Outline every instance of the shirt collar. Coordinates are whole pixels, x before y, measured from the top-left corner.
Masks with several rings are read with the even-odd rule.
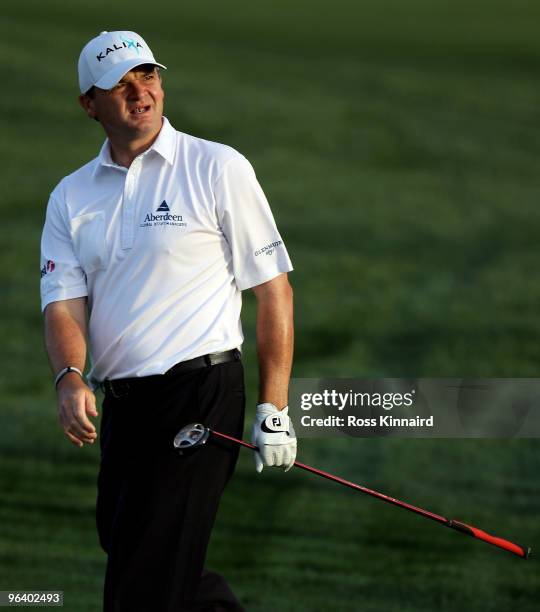
[[[163,116],[163,125],[156,140],[150,148],[150,150],[154,150],[159,154],[171,165],[173,165],[175,156],[176,146],[176,130],[171,125],[167,118]]]
[[[160,155],[166,161],[171,165],[174,163],[175,152],[176,148],[176,131],[171,125],[167,118],[163,116],[163,122],[162,127],[156,139],[149,149],[141,155],[145,155],[150,151],[154,151]],[[101,168],[108,167],[122,170],[127,172],[127,168],[120,166],[114,162],[110,154],[109,139],[107,138],[103,144],[96,159],[96,165],[94,171],[94,177]]]

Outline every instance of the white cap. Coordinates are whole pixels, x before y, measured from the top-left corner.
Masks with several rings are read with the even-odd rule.
[[[132,31],[120,31],[110,32],[104,31],[85,45],[79,57],[78,68],[79,82],[81,93],[86,93],[93,85],[103,89],[111,89],[128,72],[137,66],[145,64],[153,64],[162,68],[167,68],[156,61],[150,49],[142,37]]]

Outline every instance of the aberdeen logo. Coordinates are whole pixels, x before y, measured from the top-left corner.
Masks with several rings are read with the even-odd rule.
[[[43,266],[40,271],[41,275],[41,279],[42,278],[49,273],[53,272],[55,268],[55,264],[53,260],[48,260]]]
[[[165,213],[163,214],[159,214],[147,213],[144,219],[144,222],[140,224],[140,227],[148,227],[162,225],[187,226],[187,223],[183,222],[183,218],[182,215],[175,214],[171,214],[169,206],[165,200],[163,200],[156,210],[157,213]]]
[[[133,48],[139,56],[139,48],[144,48],[139,42],[135,40],[122,37],[122,45],[113,44],[112,47],[108,47],[103,51],[96,55],[96,59],[100,62],[106,58],[109,54],[119,50]]]

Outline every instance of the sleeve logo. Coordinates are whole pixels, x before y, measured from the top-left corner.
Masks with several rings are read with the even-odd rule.
[[[53,260],[48,260],[42,267],[40,271],[41,278],[42,278],[46,275],[53,272],[55,268],[55,264]]]
[[[254,254],[256,257],[263,254],[270,255],[272,255],[277,247],[283,244],[281,240],[274,242],[267,245],[258,250],[255,251]]]

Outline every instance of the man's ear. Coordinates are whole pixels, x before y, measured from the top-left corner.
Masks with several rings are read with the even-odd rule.
[[[94,100],[86,94],[80,94],[78,100],[80,105],[86,113],[88,117],[97,120],[97,113],[96,113]]]

